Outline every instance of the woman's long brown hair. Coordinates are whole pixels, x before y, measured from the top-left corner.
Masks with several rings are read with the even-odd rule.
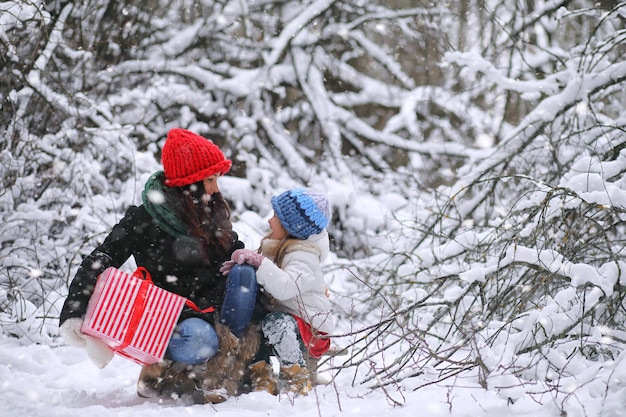
[[[214,262],[222,262],[229,257],[234,241],[232,225],[230,218],[231,210],[226,200],[220,192],[212,194],[209,199],[203,198],[205,194],[203,182],[199,182],[186,186],[173,188],[178,190],[180,204],[176,209],[180,218],[188,227],[191,235],[199,239],[201,243],[203,260],[207,263]]]

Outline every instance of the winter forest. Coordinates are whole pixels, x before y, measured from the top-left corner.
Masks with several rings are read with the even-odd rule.
[[[626,2],[606,0],[444,0],[130,0],[114,1],[20,0],[0,2],[0,337],[3,346],[64,346],[58,334],[58,314],[79,263],[104,237],[131,204],[140,204],[144,181],[160,167],[160,150],[169,129],[182,126],[213,140],[234,163],[230,174],[220,179],[222,192],[231,204],[234,226],[248,247],[255,250],[271,215],[270,196],[294,186],[310,186],[328,194],[334,214],[329,230],[333,255],[324,266],[341,331],[332,340],[343,353],[320,364],[335,380],[334,391],[358,385],[364,398],[376,394],[393,406],[410,405],[410,393],[436,386],[449,393],[448,411],[455,416],[455,393],[462,387],[495,394],[504,405],[497,416],[519,403],[548,407],[545,416],[622,415],[626,402]]]

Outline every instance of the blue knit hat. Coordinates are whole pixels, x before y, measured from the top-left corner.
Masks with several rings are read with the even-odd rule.
[[[285,230],[292,236],[299,239],[306,239],[311,235],[320,233],[328,224],[330,219],[330,210],[329,203],[326,196],[311,189],[303,188],[299,188],[286,191],[279,195],[272,197],[271,202],[275,212]]]

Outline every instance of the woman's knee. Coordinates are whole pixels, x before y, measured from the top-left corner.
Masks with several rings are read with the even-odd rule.
[[[256,271],[252,266],[244,264],[245,265],[234,265],[228,275],[226,286],[226,292],[221,310],[221,323],[227,325],[235,335],[239,337],[248,325],[252,317],[256,303],[258,287],[256,279]]]
[[[254,291],[256,293],[257,286],[256,273],[256,269],[248,264],[237,265],[237,264],[232,267],[227,277],[227,282],[234,286]]]
[[[215,356],[219,348],[219,340],[214,328],[208,322],[196,317],[192,317],[181,322],[177,325],[170,341],[168,348],[168,355],[172,360],[192,364],[199,364]]]
[[[246,264],[242,265],[235,265],[231,270],[228,275],[226,283],[226,298],[229,299],[237,304],[251,305],[253,306],[256,299],[258,288],[255,269],[249,265]]]

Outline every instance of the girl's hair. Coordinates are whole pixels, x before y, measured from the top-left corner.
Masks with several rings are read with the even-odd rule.
[[[280,241],[276,246],[273,260],[274,264],[280,268],[282,268],[282,262],[289,248],[292,244],[297,242],[301,242],[301,240],[288,235]],[[261,240],[260,246],[257,252],[261,253],[264,241],[269,238],[269,234]]]
[[[214,193],[207,199],[205,195],[203,182],[198,182],[187,186],[179,187],[173,187],[169,189],[177,193],[179,203],[176,208],[178,216],[189,229],[191,236],[196,237],[201,242],[202,250],[202,258],[205,263],[220,263],[229,257],[235,239],[230,218],[231,212],[229,205],[220,192]]]

